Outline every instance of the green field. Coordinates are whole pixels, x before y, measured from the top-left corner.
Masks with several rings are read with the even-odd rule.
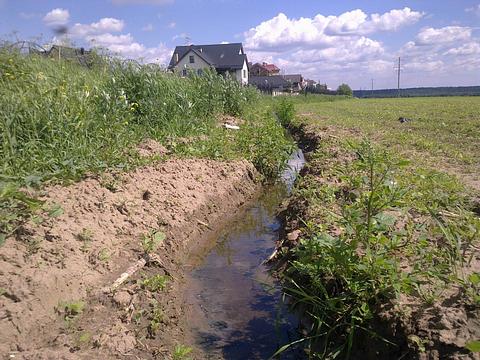
[[[348,130],[358,131],[354,136],[365,136],[374,142],[383,145],[391,151],[413,160],[416,166],[431,167],[457,175],[469,185],[480,188],[480,97],[432,97],[430,98],[369,99],[348,99],[337,101],[324,101],[328,99],[298,99],[296,106],[298,116],[302,122],[318,126],[334,126],[337,131]],[[401,117],[410,118],[411,122],[401,123],[397,120]]]

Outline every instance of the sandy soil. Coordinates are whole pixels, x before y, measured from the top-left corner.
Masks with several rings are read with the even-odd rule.
[[[125,174],[107,174],[97,178],[92,177],[67,187],[55,186],[48,188],[41,197],[49,206],[23,227],[0,248],[0,342],[0,355],[10,358],[40,359],[121,358],[135,356],[139,358],[167,358],[181,339],[183,318],[182,301],[176,297],[182,285],[183,260],[189,251],[213,233],[241,207],[256,195],[259,188],[258,175],[253,166],[246,161],[224,162],[205,160],[174,159]],[[159,261],[150,263],[132,277],[113,294],[103,295],[99,290],[113,283],[116,278],[144,254],[141,242],[142,236],[161,230],[167,236],[157,250]],[[165,290],[151,292],[141,282],[153,275],[167,275],[169,280]],[[164,150],[156,144],[149,142],[140,147],[144,156],[162,155]],[[155,316],[159,326],[152,328],[152,320]]]

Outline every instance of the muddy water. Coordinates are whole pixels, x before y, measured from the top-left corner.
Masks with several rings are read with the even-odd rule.
[[[189,313],[188,336],[206,359],[267,359],[281,346],[297,339],[297,320],[294,315],[288,313],[286,306],[282,302],[281,286],[268,274],[268,270],[262,263],[272,253],[281,225],[275,214],[277,207],[292,188],[297,173],[305,163],[303,155],[299,149],[291,158],[279,184],[267,188],[259,199],[215,239],[211,247],[192,257],[191,263],[194,267],[187,280]],[[302,359],[301,350],[291,350],[280,357],[284,359]]]

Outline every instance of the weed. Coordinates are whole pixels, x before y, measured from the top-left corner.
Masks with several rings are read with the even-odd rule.
[[[42,239],[38,237],[30,237],[25,243],[27,247],[27,256],[29,256],[35,254],[40,250],[42,242]]]
[[[77,317],[84,311],[86,304],[82,301],[75,301],[71,302],[60,302],[56,310],[64,315],[64,320],[68,322],[72,321],[73,320]]]
[[[151,230],[148,234],[144,234],[142,237],[141,242],[142,247],[146,254],[149,254],[155,252],[160,244],[164,241],[166,237],[165,233],[164,233],[160,231],[155,231]]]
[[[155,275],[151,277],[146,279],[141,282],[141,285],[149,291],[152,292],[156,292],[161,291],[165,289],[167,284],[170,279],[168,276],[164,275]]]
[[[373,334],[375,329],[368,328],[377,306],[402,294],[419,296],[425,305],[432,304],[442,296],[442,292],[454,283],[467,286],[473,299],[478,280],[474,273],[466,283],[462,278],[461,270],[472,250],[470,246],[478,237],[479,232],[476,223],[465,209],[465,201],[458,194],[462,188],[448,177],[433,171],[411,172],[410,163],[365,140],[330,141],[324,140],[312,159],[310,166],[321,173],[322,181],[308,175],[301,179],[295,191],[295,196],[303,198],[309,204],[306,235],[293,251],[295,257],[286,276],[286,290],[295,298],[295,303],[305,309],[313,322],[312,331],[304,340],[313,353],[323,358],[341,355],[348,358],[354,346],[354,340],[358,332]],[[424,344],[419,342],[417,346],[420,350]],[[401,270],[409,265],[412,270]]]
[[[121,185],[121,180],[117,177],[111,174],[102,174],[100,177],[100,184],[107,189],[112,192],[116,192],[120,189]]]
[[[89,246],[93,240],[93,235],[94,235],[92,230],[87,228],[83,228],[81,232],[76,235],[77,240],[81,241],[82,243],[81,251],[84,252],[88,251]]]
[[[98,254],[98,259],[102,262],[107,262],[111,259],[111,255],[108,249],[102,248]]]
[[[192,348],[181,344],[175,346],[173,354],[173,360],[187,360],[191,359],[191,358],[187,356],[192,353],[191,352],[194,350]]]
[[[87,345],[91,343],[92,338],[92,334],[90,332],[86,331],[79,333],[75,342],[78,348],[82,348],[87,346]]]
[[[148,333],[150,337],[154,338],[156,333],[159,329],[164,317],[163,311],[161,307],[158,303],[157,301],[153,300],[150,304],[149,318]]]
[[[47,213],[49,217],[54,218],[61,216],[64,212],[64,209],[58,204],[54,204],[47,209]]]
[[[274,109],[279,119],[283,126],[288,126],[294,118],[295,114],[295,108],[294,104],[292,100],[286,97],[281,97],[281,99],[276,102]]]

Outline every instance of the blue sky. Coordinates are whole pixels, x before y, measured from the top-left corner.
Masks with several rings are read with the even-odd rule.
[[[175,45],[182,45],[189,41],[196,44],[227,42],[243,42],[250,61],[264,61],[276,63],[285,73],[302,73],[305,77],[325,82],[332,88],[345,81],[355,88],[370,88],[373,78],[375,88],[388,88],[397,86],[394,68],[395,59],[401,56],[403,61],[402,87],[457,85],[480,85],[480,0],[450,1],[441,0],[403,1],[343,1],[283,0],[87,0],[80,1],[38,0],[0,0],[0,36],[4,39],[35,39],[46,46],[54,42],[71,42],[80,46],[100,46],[126,57],[141,58],[146,62],[167,63]],[[67,36],[55,36],[53,29],[67,27]]]

